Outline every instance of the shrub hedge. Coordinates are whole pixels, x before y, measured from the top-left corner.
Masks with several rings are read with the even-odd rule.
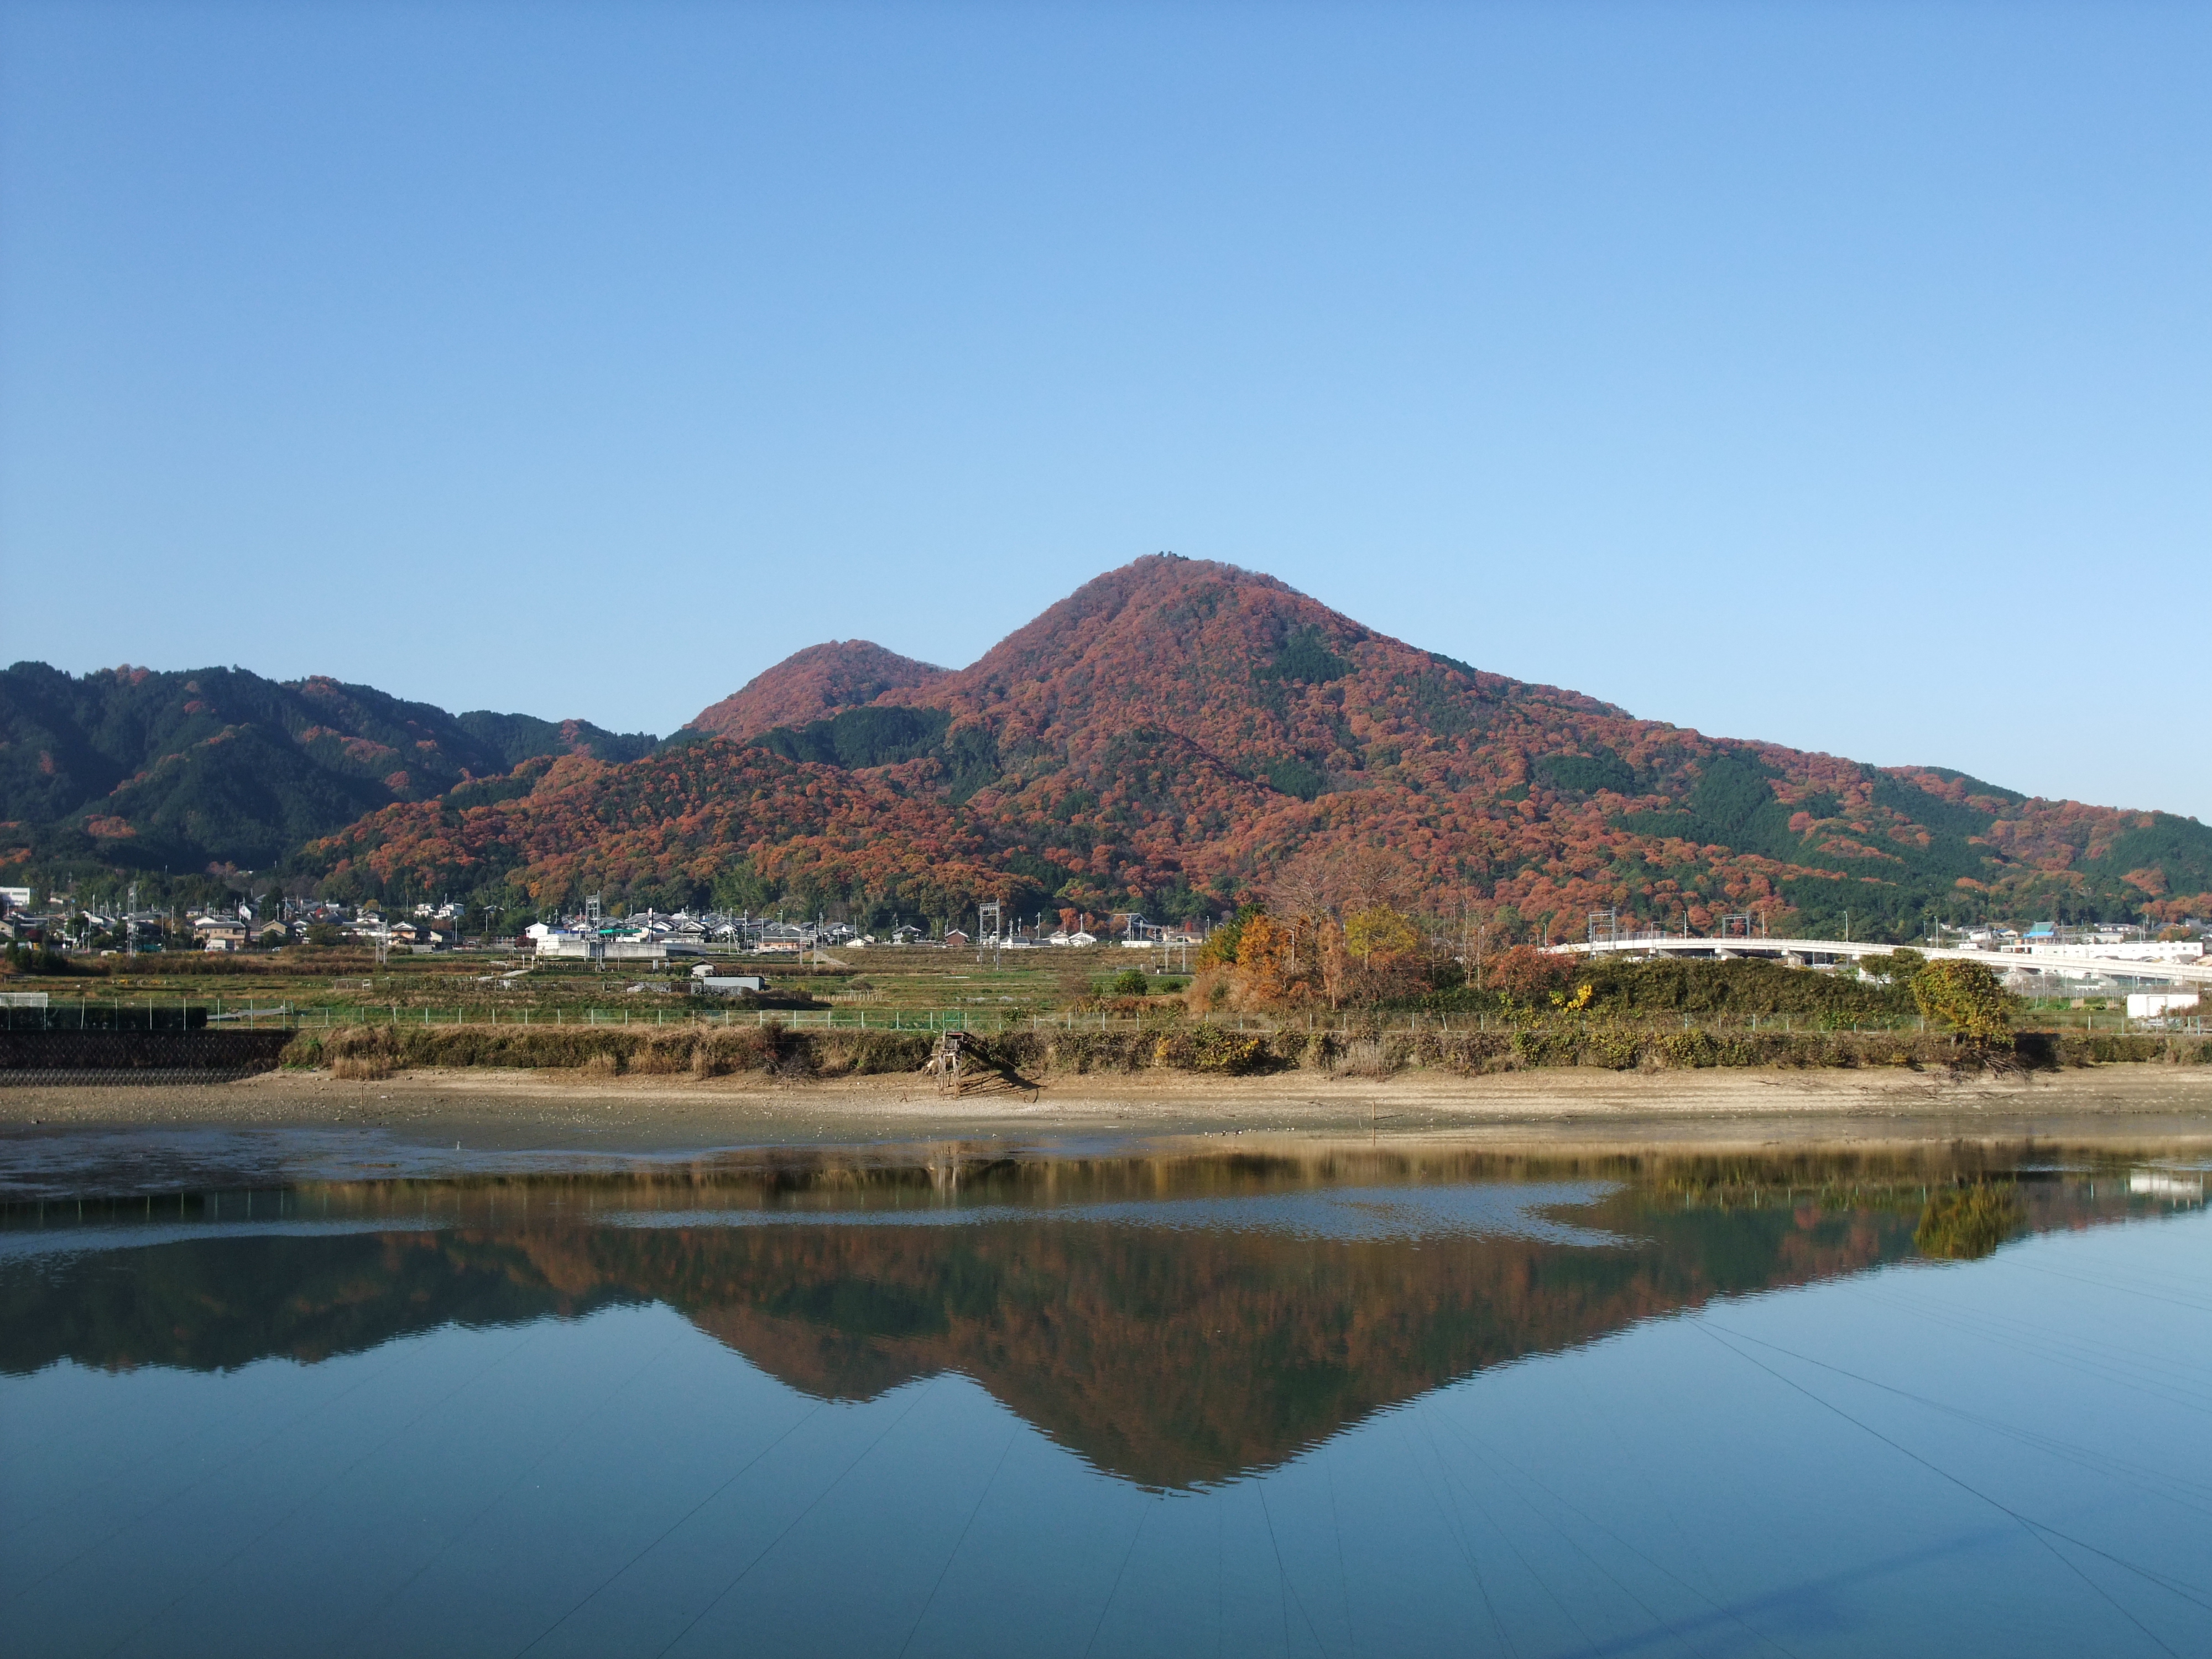
[[[1933,1067],[1956,1070],[1995,1066],[2039,1069],[2161,1060],[2180,1064],[2212,1064],[2212,1039],[2142,1035],[2057,1036],[2031,1032],[1990,1045],[1931,1032],[1651,1030],[1567,1020],[1487,1032],[1243,1032],[1205,1021],[1149,1031],[1049,1030],[971,1038],[969,1062],[1013,1078],[1030,1073],[1132,1073],[1148,1069],[1232,1076],[1337,1068],[1357,1043],[1361,1071],[1433,1070],[1464,1074],[1564,1066],[1610,1069]],[[799,1079],[919,1072],[934,1047],[929,1032],[840,1030],[794,1031],[773,1022],[759,1027],[358,1026],[299,1032],[283,1054],[287,1066],[335,1066],[358,1076],[407,1067],[517,1067],[708,1077],[750,1072]]]

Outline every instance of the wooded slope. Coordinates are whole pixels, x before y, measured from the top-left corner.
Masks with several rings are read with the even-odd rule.
[[[346,881],[459,892],[503,881],[543,904],[593,890],[634,903],[769,902],[953,917],[985,896],[1021,907],[1195,915],[1290,878],[1389,892],[1437,915],[1475,916],[1508,935],[1579,933],[1589,908],[1704,928],[1726,910],[1760,909],[1774,928],[1833,932],[1848,909],[1860,937],[1916,933],[1927,915],[2201,914],[2212,909],[2212,831],[2186,818],[2035,799],[1942,769],[1887,769],[1644,720],[1576,692],[1516,682],[1378,634],[1262,574],[1165,556],[1143,559],[1091,582],[963,669],[892,686],[849,707],[812,666],[793,677],[821,688],[814,701],[750,705],[823,709],[812,718],[611,765],[561,761],[515,799],[471,806],[449,799],[388,806],[310,850],[315,869]]]
[[[633,760],[655,746],[651,734],[617,735],[588,724],[481,711],[460,714],[320,677],[284,684],[233,667],[167,672],[127,667],[72,677],[42,663],[22,662],[0,672],[0,864],[88,860],[131,868],[197,871],[211,862],[259,870],[295,854],[301,845],[392,802],[434,797],[472,780],[501,777],[531,758],[574,753],[614,762]]]

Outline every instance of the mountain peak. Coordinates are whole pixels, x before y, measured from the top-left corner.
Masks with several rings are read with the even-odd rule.
[[[696,723],[742,742],[680,745],[561,792],[465,809],[461,836],[435,804],[394,805],[309,851],[435,887],[519,879],[543,900],[583,882],[665,908],[705,902],[716,872],[736,867],[810,910],[836,903],[872,923],[901,913],[954,917],[981,898],[1181,918],[1328,870],[1395,883],[1435,914],[1507,940],[1571,935],[1594,910],[1700,930],[1753,909],[1819,935],[1842,924],[1910,939],[1932,913],[2198,914],[2212,898],[2212,830],[2177,819],[2033,800],[1934,769],[1898,772],[1642,720],[1577,692],[1512,680],[1379,633],[1274,579],[1225,564],[1156,555],[1090,580],[957,672],[935,669],[859,641],[816,647],[769,671]]]
[[[762,672],[733,694],[702,711],[690,724],[695,729],[740,741],[776,727],[800,726],[876,700],[888,692],[924,686],[945,675],[947,670],[896,653],[870,641],[831,641],[802,649]]]
[[[1485,710],[1516,684],[1376,633],[1275,579],[1229,564],[1158,554],[1099,575],[1000,641],[969,667],[887,698],[983,722],[1009,754],[1047,752],[1073,759],[1139,730],[1166,732],[1248,775],[1341,776],[1364,770],[1371,757],[1428,748],[1483,724]]]

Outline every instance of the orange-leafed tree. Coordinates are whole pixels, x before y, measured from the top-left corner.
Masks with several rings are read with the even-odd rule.
[[[1565,989],[1573,977],[1575,964],[1572,959],[1524,945],[1512,947],[1486,963],[1483,986],[1515,1006],[1540,1006],[1547,1003],[1553,991]]]

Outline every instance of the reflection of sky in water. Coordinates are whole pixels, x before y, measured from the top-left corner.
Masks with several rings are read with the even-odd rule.
[[[811,1395],[659,1304],[488,1329],[446,1328],[311,1364],[252,1363],[221,1375],[64,1364],[0,1381],[0,1582],[12,1652],[143,1654],[709,1655],[1425,1656],[1592,1654],[1866,1656],[2212,1655],[2212,1219],[2195,1207],[2149,1224],[2052,1231],[1936,1271],[1863,1273],[1635,1320],[1603,1338],[1445,1380],[1245,1478],[1165,1494],[1103,1473],[1033,1419],[1034,1393],[937,1370],[860,1400]],[[1606,1188],[1565,1185],[1304,1192],[1254,1198],[771,1218],[822,1225],[1076,1219],[1170,1230],[1195,1247],[1207,1229],[1314,1238],[1524,1236],[1545,1206],[1586,1201]],[[1790,1215],[1702,1212],[1714,1259],[1736,1259]],[[1353,1316],[1401,1314],[1406,1345],[1431,1340],[1422,1280],[1394,1293],[1380,1280]],[[1092,1399],[1083,1305],[1068,1305],[1059,1370],[1071,1409]],[[1645,1260],[1580,1255],[1550,1293],[1571,1303]],[[1334,1383],[1309,1364],[1253,1377],[1295,1396]],[[1500,1318],[1548,1294],[1541,1275],[1502,1282]],[[706,1210],[633,1222],[756,1224],[769,1216]],[[1178,1400],[1202,1401],[1212,1359],[1199,1352]],[[1135,1422],[1169,1428],[1173,1413],[1147,1395]]]
[[[537,1223],[657,1229],[790,1226],[963,1226],[1050,1220],[1180,1231],[1249,1233],[1341,1242],[1416,1242],[1427,1238],[1516,1238],[1567,1247],[1607,1248],[1634,1245],[1635,1240],[1559,1221],[1537,1212],[1593,1204],[1618,1190],[1615,1182],[1572,1182],[1420,1188],[1341,1188],[1283,1194],[1047,1205],[946,1204],[940,1207],[781,1208],[594,1209],[577,1205],[539,1205]],[[218,1238],[301,1237],[321,1235],[423,1231],[498,1224],[500,1218],[428,1210],[421,1213],[313,1220],[154,1222],[0,1232],[0,1262]]]
[[[380,1219],[354,1218],[330,1221],[207,1222],[151,1222],[119,1226],[91,1225],[51,1231],[0,1232],[0,1262],[27,1261],[60,1255],[185,1243],[216,1238],[301,1237],[430,1230],[460,1224],[450,1219],[416,1220],[390,1218]]]
[[[1534,1212],[1545,1209],[1593,1204],[1618,1189],[1614,1183],[1582,1182],[1424,1188],[1342,1188],[1284,1194],[1030,1206],[949,1204],[942,1207],[840,1211],[801,1209],[744,1212],[708,1209],[607,1212],[596,1217],[603,1224],[641,1227],[801,1224],[940,1226],[1047,1220],[1205,1231],[1250,1232],[1347,1242],[1413,1241],[1425,1237],[1510,1237],[1596,1249],[1634,1243],[1603,1231],[1576,1227]]]
[[[1430,1237],[1517,1237],[1563,1245],[1602,1247],[1631,1242],[1601,1231],[1576,1227],[1536,1213],[1542,1210],[1591,1205],[1618,1189],[1610,1182],[1563,1182],[1427,1188],[1347,1188],[1243,1198],[1134,1201],[1080,1206],[1071,1212],[1085,1220],[1135,1225],[1234,1231],[1255,1231],[1344,1241],[1413,1240]]]

